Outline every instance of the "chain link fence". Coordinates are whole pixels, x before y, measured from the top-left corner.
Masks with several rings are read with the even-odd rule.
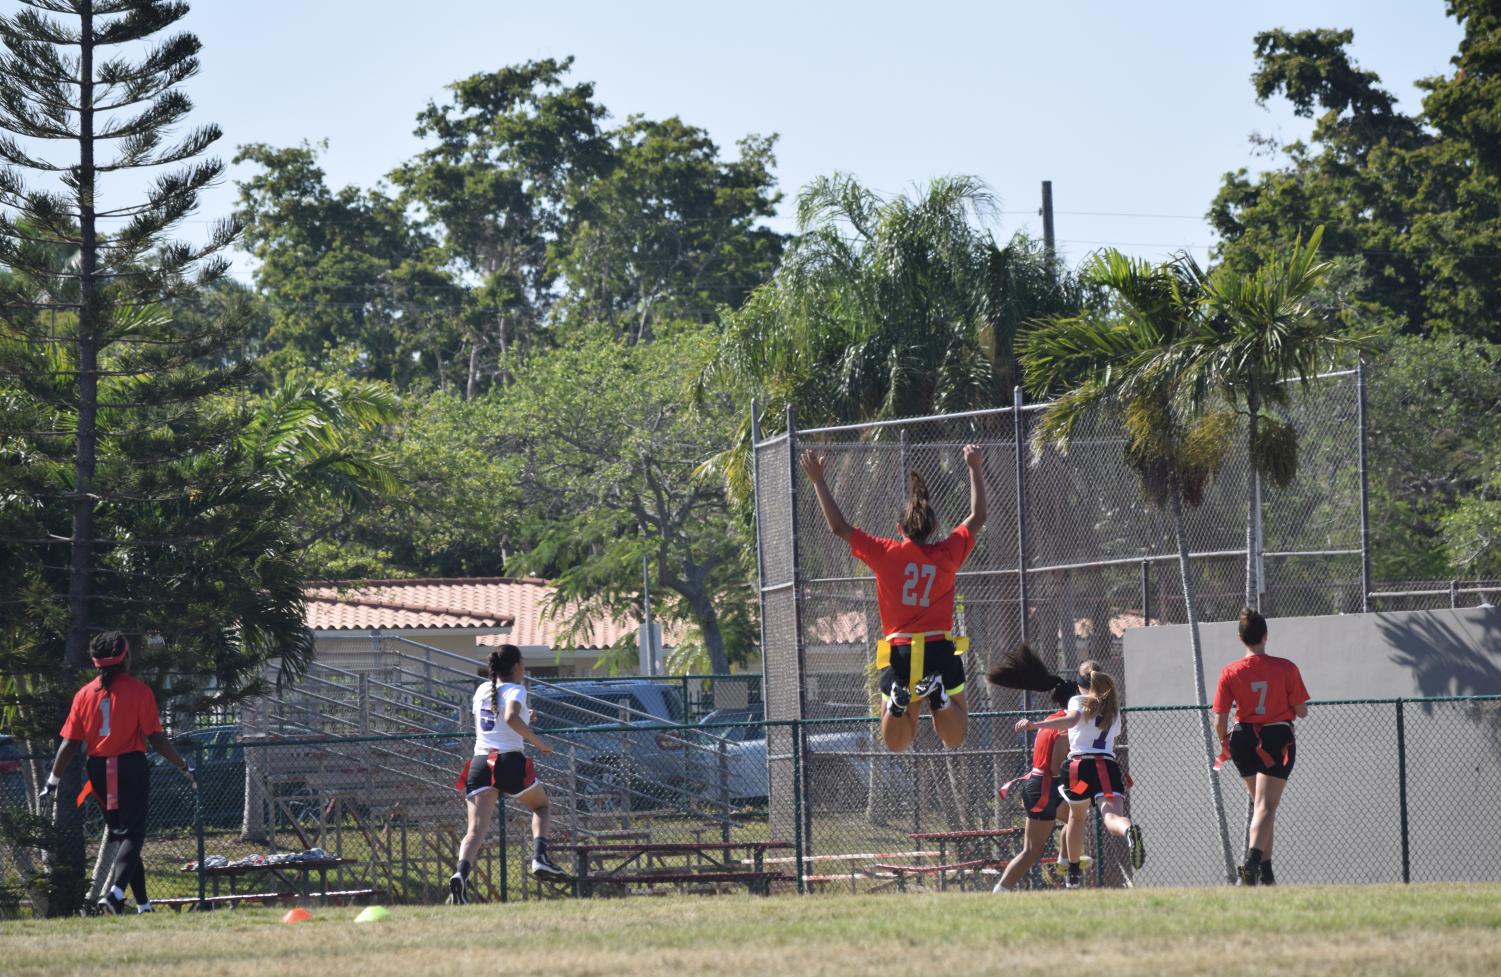
[[[555,753],[535,758],[552,804],[554,858],[573,871],[579,846],[621,844],[711,856],[726,844],[771,844],[763,865],[777,878],[773,891],[861,891],[907,889],[989,889],[1020,844],[1026,819],[1015,794],[1002,800],[998,789],[1030,768],[1029,745],[1012,728],[1021,711],[976,712],[964,748],[942,749],[926,720],[911,751],[893,755],[880,746],[870,717],[715,725],[589,726],[548,731]],[[198,790],[154,757],[145,862],[150,897],[160,905],[335,900],[431,903],[442,901],[465,827],[464,805],[451,782],[470,752],[470,741],[433,736],[244,740],[216,734],[189,735],[181,748],[197,770]],[[1488,788],[1501,780],[1501,696],[1315,702],[1300,727],[1297,763],[1278,814],[1273,860],[1282,883],[1360,883],[1493,880],[1501,876]],[[1116,752],[1131,782],[1125,810],[1144,830],[1148,858],[1132,872],[1125,847],[1089,814],[1084,837],[1087,886],[1225,884],[1215,813],[1202,786],[1206,766],[1197,707],[1127,708]],[[588,784],[578,759],[583,742],[599,737],[676,737],[716,742],[714,762],[690,793],[630,799],[628,782],[604,792]],[[527,812],[511,801],[488,833],[471,882],[476,898],[496,902],[573,894],[570,884],[543,884],[529,878],[530,838]],[[47,823],[32,782],[44,758],[19,757],[20,769],[0,768],[0,802],[8,835],[0,846],[0,906],[21,913],[44,865],[41,852],[16,843],[13,831],[27,821]],[[793,820],[779,825],[767,802],[778,729],[803,749],[788,756]],[[84,806],[91,896],[97,898],[109,862],[98,804]],[[1229,763],[1219,775],[1238,856],[1244,849],[1247,796]],[[1056,831],[1025,887],[1057,887]]]

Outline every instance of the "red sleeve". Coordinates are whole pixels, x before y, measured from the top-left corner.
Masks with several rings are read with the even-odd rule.
[[[86,685],[75,693],[70,711],[60,732],[60,737],[65,740],[84,741],[87,737],[85,721],[85,714],[87,706],[86,690],[90,686]]]
[[[153,691],[148,687],[143,685],[142,691],[139,721],[140,727],[140,735],[144,738],[163,731],[158,708]]]
[[[973,550],[976,540],[969,527],[961,523],[950,535],[946,541],[949,556],[955,569],[964,562]]]
[[[888,550],[888,540],[873,536],[858,528],[852,527],[849,543],[851,555],[865,563],[874,570],[883,560]]]
[[[1290,704],[1297,704],[1307,702],[1310,696],[1301,677],[1301,673],[1296,664],[1290,664],[1289,675],[1287,680],[1288,690],[1288,700]]]
[[[1225,668],[1220,674],[1213,701],[1212,712],[1218,714],[1228,714],[1235,697],[1231,688],[1229,668]]]

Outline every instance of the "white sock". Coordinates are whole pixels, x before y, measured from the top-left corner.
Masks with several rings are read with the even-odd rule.
[[[117,901],[124,901],[125,893],[119,886],[111,886],[110,893]]]
[[[149,900],[144,902],[138,903],[136,908],[138,913],[152,912],[153,908]]]

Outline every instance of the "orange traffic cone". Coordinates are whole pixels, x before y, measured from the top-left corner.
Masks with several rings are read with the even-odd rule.
[[[291,909],[282,917],[282,923],[290,925],[311,919],[311,913],[305,908],[299,906]]]

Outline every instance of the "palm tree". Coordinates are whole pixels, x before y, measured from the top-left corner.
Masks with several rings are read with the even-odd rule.
[[[1205,312],[1205,274],[1187,255],[1156,265],[1111,250],[1096,255],[1082,278],[1104,290],[1110,301],[1105,309],[1049,320],[1018,337],[1018,350],[1028,386],[1036,392],[1059,391],[1059,396],[1044,410],[1034,433],[1034,453],[1051,444],[1066,455],[1074,432],[1081,423],[1103,413],[1125,429],[1125,461],[1137,473],[1149,502],[1168,510],[1173,526],[1190,637],[1193,670],[1211,791],[1221,838],[1227,881],[1235,881],[1235,868],[1219,777],[1211,765],[1217,752],[1208,713],[1202,648],[1184,510],[1199,503],[1228,450],[1234,415],[1226,411],[1211,412],[1184,390],[1183,375],[1170,356],[1187,337],[1200,333]]]
[[[1009,403],[1015,372],[1010,343],[1019,324],[1037,317],[1076,311],[1082,294],[1075,281],[1050,263],[1043,250],[1022,235],[1000,247],[982,224],[994,212],[995,200],[983,183],[972,177],[940,177],[914,195],[884,199],[845,174],[812,181],[798,197],[798,231],[773,279],[728,318],[723,344],[704,381],[728,375],[760,392],[771,416],[794,403],[803,419],[816,423],[836,423],[971,409]]]
[[[1196,397],[1219,396],[1247,417],[1247,454],[1253,477],[1248,479],[1246,591],[1246,606],[1256,608],[1265,583],[1259,580],[1257,476],[1283,489],[1293,481],[1298,467],[1298,437],[1294,427],[1263,408],[1287,405],[1294,379],[1306,385],[1322,369],[1328,368],[1340,354],[1366,346],[1366,337],[1341,333],[1338,320],[1314,300],[1325,281],[1331,263],[1317,259],[1324,228],[1319,225],[1306,241],[1295,240],[1289,253],[1272,258],[1249,273],[1222,266],[1208,277],[1205,299],[1209,314],[1199,318],[1200,327],[1171,355],[1191,376]]]

